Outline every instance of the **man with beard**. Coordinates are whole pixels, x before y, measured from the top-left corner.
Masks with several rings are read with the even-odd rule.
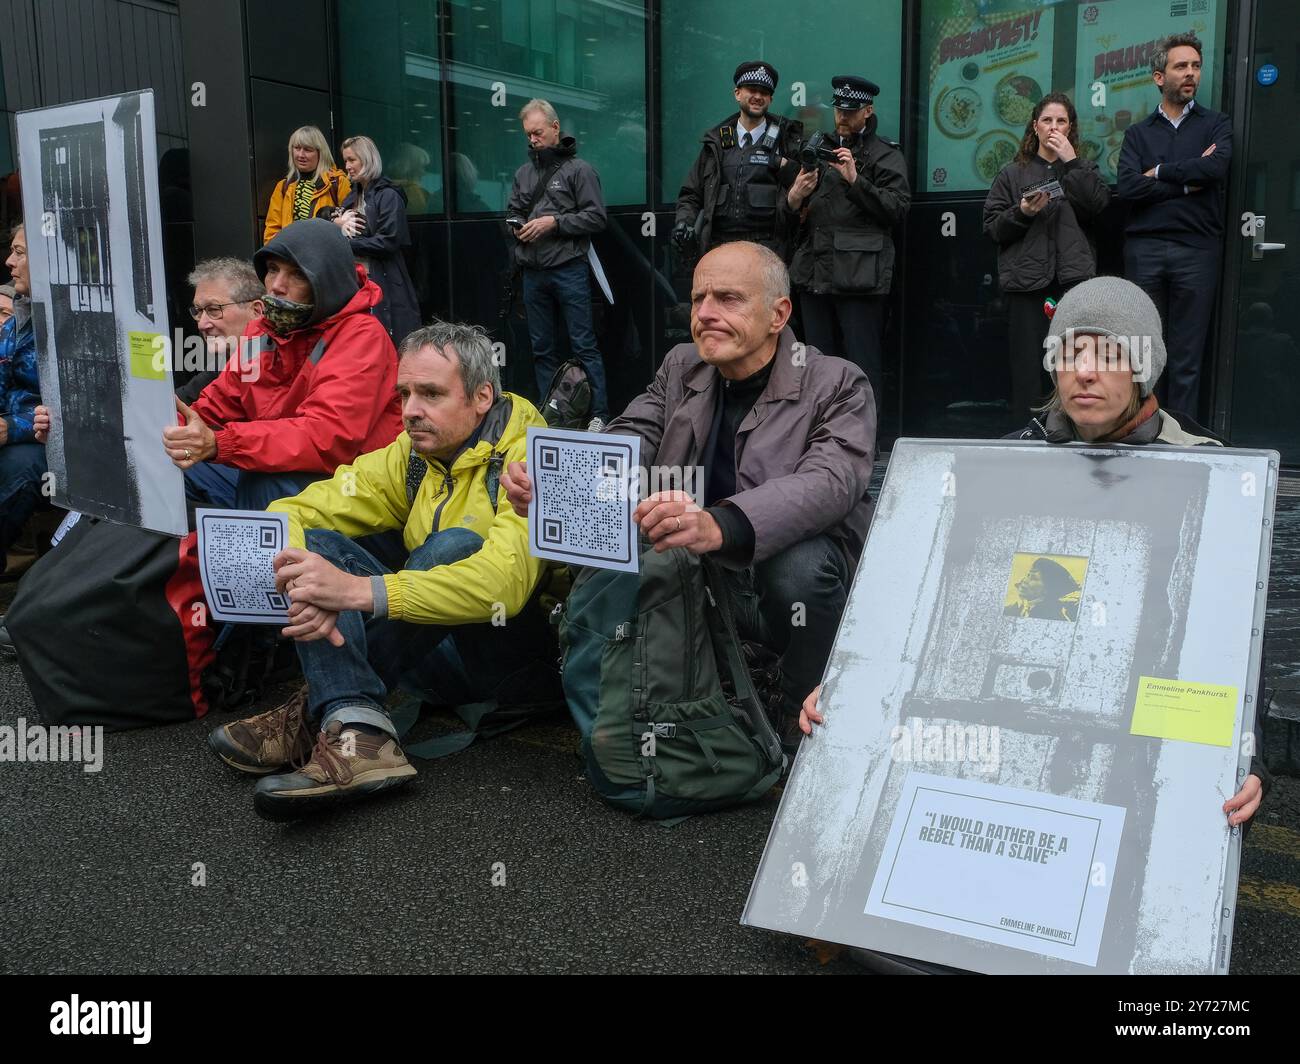
[[[771,248],[785,259],[788,249],[788,222],[777,205],[797,173],[796,156],[802,132],[801,123],[768,113],[779,78],[775,67],[757,59],[740,64],[734,72],[734,96],[741,109],[704,134],[702,148],[679,193],[672,239],[679,251],[685,252],[693,246],[702,254],[725,242],[749,241]]]
[[[522,271],[523,297],[535,367],[539,399],[544,398],[553,374],[561,363],[555,328],[557,313],[562,313],[572,355],[583,363],[590,381],[595,429],[608,418],[605,370],[593,327],[588,265],[592,236],[607,227],[599,176],[590,164],[576,157],[577,144],[572,136],[562,136],[559,115],[547,100],[533,98],[518,114],[529,144],[530,160],[517,170],[507,206],[507,222],[516,238],[515,259]]]
[[[1169,361],[1160,399],[1164,407],[1199,417],[1201,367],[1220,269],[1225,194],[1232,151],[1230,119],[1195,102],[1202,71],[1202,43],[1192,32],[1163,39],[1152,54],[1153,80],[1162,93],[1160,103],[1148,118],[1126,129],[1118,166],[1118,197],[1130,203],[1125,242],[1125,277],[1147,291],[1159,311]]]
[[[878,411],[883,393],[883,339],[887,299],[892,283],[895,252],[890,230],[904,221],[912,199],[904,159],[897,146],[877,135],[873,103],[881,88],[867,79],[854,76],[833,77],[836,135],[833,141],[835,160],[803,168],[784,199],[784,210],[801,221],[797,246],[790,268],[791,281],[798,293],[805,342],[821,351],[849,359],[863,369],[869,379]]]

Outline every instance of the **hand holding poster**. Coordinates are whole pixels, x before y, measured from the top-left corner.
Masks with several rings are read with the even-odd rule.
[[[576,564],[634,572],[638,571],[637,529],[632,517],[637,501],[640,437],[531,427],[527,430],[528,468],[533,490],[529,513],[530,552],[537,557]]]
[[[201,580],[212,619],[218,622],[284,624],[288,622],[288,598],[277,589],[273,564],[275,556],[288,544],[287,514],[258,511],[197,509],[196,514]]]

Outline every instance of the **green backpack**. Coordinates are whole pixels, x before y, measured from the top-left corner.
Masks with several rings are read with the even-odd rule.
[[[786,764],[781,745],[756,696],[744,662],[723,580],[715,565],[679,547],[659,554],[642,542],[639,574],[587,567],[578,572],[566,603],[558,609],[564,693],[580,733],[588,778],[600,795],[612,804],[646,817],[667,818],[714,810],[759,799],[779,780]],[[720,680],[720,666],[729,672],[735,696],[729,700]]]

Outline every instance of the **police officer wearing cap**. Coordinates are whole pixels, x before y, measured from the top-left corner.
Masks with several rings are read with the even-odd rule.
[[[878,85],[858,76],[833,77],[835,136],[810,140],[808,148],[822,147],[825,159],[805,160],[783,203],[784,210],[800,221],[790,276],[799,298],[804,342],[824,353],[839,355],[859,365],[867,373],[879,409],[883,391],[883,338],[887,298],[891,288],[895,256],[891,230],[904,222],[912,198],[904,158],[897,145],[877,135],[873,103],[880,90]]]
[[[758,59],[737,66],[733,78],[739,111],[703,135],[703,146],[679,193],[672,239],[679,251],[693,250],[701,254],[725,242],[743,240],[761,243],[786,258],[793,221],[780,206],[798,171],[795,155],[802,133],[802,123],[768,113],[779,78],[775,67]]]

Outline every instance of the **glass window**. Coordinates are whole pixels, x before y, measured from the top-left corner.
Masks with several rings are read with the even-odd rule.
[[[1017,0],[922,0],[920,92],[921,190],[928,192],[982,191],[1015,155],[1034,106],[1047,92],[1064,91],[1075,101],[1080,121],[1081,155],[1096,161],[1105,178],[1113,183],[1124,128],[1152,111],[1160,99],[1151,77],[1150,55],[1160,37],[1192,29],[1205,47],[1203,76],[1198,98],[1211,108],[1219,106],[1227,0],[1085,0],[1079,3]]]
[[[341,119],[338,140],[365,134],[375,141],[382,156],[385,175],[406,192],[408,216],[437,213],[444,211],[441,146],[441,105],[436,27],[437,0],[338,0]]]
[[[878,83],[882,91],[875,104],[880,134],[898,141],[902,50],[902,1],[863,3],[859,0],[824,0],[800,14],[785,0],[761,0],[741,6],[697,0],[662,0],[660,11],[662,101],[661,178],[664,202],[672,202],[698,153],[702,132],[737,111],[732,80],[736,66],[747,60],[763,59],[777,68],[779,80],[771,111],[803,120],[806,133],[832,129],[830,79],[839,74],[857,74]]]
[[[520,107],[534,97],[548,100],[559,113],[563,134],[576,137],[579,154],[598,170],[607,206],[646,202],[645,4],[634,0],[450,0],[447,36],[451,109],[448,121],[455,168],[456,210],[463,212],[500,211],[506,204],[516,169],[527,159],[527,145],[518,116]]]

